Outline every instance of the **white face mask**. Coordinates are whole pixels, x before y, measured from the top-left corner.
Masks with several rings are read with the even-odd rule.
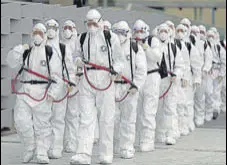
[[[67,39],[71,38],[72,34],[72,31],[67,29],[68,30],[64,30],[63,33],[64,38]]]
[[[99,28],[94,26],[91,26],[87,27],[88,32],[92,33],[96,33],[99,29]]]
[[[202,40],[204,40],[205,42],[206,38],[204,34],[200,34],[201,41]]]
[[[53,39],[56,35],[56,31],[52,29],[49,29],[47,32],[47,34],[48,38],[49,38]]]
[[[181,32],[180,32],[178,33],[177,34],[177,38],[181,40],[185,37],[185,34]]]
[[[127,39],[128,38],[122,35],[118,35],[118,37],[120,41],[121,44],[125,42]]]
[[[168,34],[164,32],[162,33],[161,34],[160,32],[159,37],[161,41],[166,41],[168,38]]]
[[[42,43],[43,39],[40,35],[37,35],[33,36],[33,41],[35,45],[40,45]]]
[[[141,39],[145,39],[146,37],[146,33],[136,33],[135,36],[136,38]]]
[[[208,41],[212,43],[214,42],[214,38],[212,37],[208,37]]]

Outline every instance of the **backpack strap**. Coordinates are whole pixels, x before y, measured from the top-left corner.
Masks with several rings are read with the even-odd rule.
[[[185,42],[185,44],[189,53],[189,57],[190,56],[191,50],[191,43],[187,42]]]
[[[174,41],[177,46],[181,51],[182,47],[180,40],[176,39],[174,39]]]
[[[177,48],[176,44],[171,43],[171,48],[174,56],[174,60],[173,67],[174,69],[175,63],[175,59],[177,52]],[[169,43],[168,45],[168,49],[169,59],[170,71],[171,69],[171,57],[170,59],[171,55],[170,57]]]
[[[161,79],[162,79],[168,76],[167,68],[165,58],[164,52],[163,52],[161,64],[159,65],[158,61],[157,64],[159,68],[159,73],[161,77]]]
[[[226,47],[223,40],[221,41],[220,42],[220,43],[225,50],[226,48]]]
[[[221,49],[220,45],[217,44],[217,48],[219,57],[220,59],[220,53]]]
[[[150,35],[149,37],[148,35],[148,44],[151,48],[151,43],[153,38],[154,37]]]
[[[50,72],[49,62],[51,59],[53,52],[52,47],[51,47],[47,45],[45,45],[46,59],[47,63],[48,75],[50,76],[51,75]]]
[[[31,54],[32,47],[30,47],[30,48],[24,51],[23,56],[23,66],[21,67],[24,67],[26,58],[28,58],[27,62],[27,66],[29,66],[30,52]]]
[[[131,45],[133,50],[135,53],[136,55],[138,52],[138,44],[136,42],[132,42],[131,40]]]
[[[86,33],[82,33],[80,39],[81,50],[83,53],[83,46],[87,33],[85,32]]]
[[[69,80],[70,77],[69,76],[68,70],[65,62],[65,54],[66,48],[65,44],[59,43],[60,50],[62,55],[62,68],[63,66],[62,71],[62,75],[64,78],[64,72],[63,74],[65,68],[66,72],[68,80]]]
[[[192,44],[193,44],[194,46],[196,41],[194,36],[192,35],[189,36],[189,37]]]
[[[111,45],[111,40],[110,42],[111,36],[110,31],[105,30],[103,31],[105,40],[106,41],[108,54],[109,66],[110,69],[113,69],[111,59],[111,55],[110,51]]]
[[[204,50],[208,49],[207,48],[207,44],[205,40],[204,45]]]

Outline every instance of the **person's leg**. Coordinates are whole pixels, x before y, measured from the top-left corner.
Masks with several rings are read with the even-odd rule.
[[[212,119],[213,115],[213,102],[212,98],[213,92],[213,78],[209,75],[208,75],[206,83],[205,96],[205,121],[210,121]]]
[[[140,121],[141,125],[140,132],[140,151],[145,151],[143,152],[155,150],[154,149],[155,136],[156,122],[156,114],[158,109],[159,97],[159,89],[161,80],[160,77],[159,73],[154,73],[150,75],[148,75],[147,80],[142,90],[143,90],[143,103],[141,108]]]
[[[76,152],[76,140],[78,135],[79,123],[80,120],[79,113],[79,93],[77,95],[71,98],[68,98],[66,115],[65,118],[65,132],[64,136],[65,146],[65,151],[70,153],[72,152]]]
[[[137,107],[138,93],[137,93],[133,95],[131,95],[129,94],[122,104],[121,108],[120,127],[120,149],[121,157],[127,159],[133,158],[134,156],[135,151],[134,147],[136,131],[136,125]]]
[[[94,133],[96,124],[97,116],[97,110],[95,104],[95,96],[90,93],[91,92],[84,90],[87,92],[81,92],[79,96],[79,102],[80,120],[78,132],[76,153],[71,159],[71,164],[91,164],[92,151],[93,147],[94,137]]]
[[[52,104],[52,102],[44,101],[32,109],[33,113],[34,128],[35,132],[36,143],[37,159],[38,163],[49,163],[48,155],[47,153],[50,147],[51,137],[52,130],[50,121],[52,114],[51,108]]]
[[[222,112],[226,112],[226,76],[225,76],[222,82],[222,84],[221,97],[222,101],[221,110]]]
[[[177,135],[178,131],[178,122],[177,105],[177,97],[176,84],[173,82],[172,86],[169,91],[164,101],[164,123],[167,131],[166,134],[166,144],[171,145],[175,144],[176,142]],[[170,77],[167,82],[165,83],[170,84]]]
[[[113,84],[108,90],[99,92],[97,94],[96,102],[97,110],[98,108],[100,114],[99,119],[99,128],[100,134],[99,132],[100,137],[99,142],[99,157],[100,163],[112,163],[113,157],[113,143],[114,129],[115,109],[115,87]]]
[[[32,112],[31,108],[24,100],[20,99],[17,98],[16,103],[14,109],[14,117],[15,127],[20,138],[24,145],[24,149],[23,162],[26,163],[27,163],[33,159],[35,148],[35,142],[34,133],[32,116]]]
[[[195,117],[194,115],[195,119],[195,123],[197,127],[198,125],[198,127],[204,124],[205,118],[205,86],[206,84],[205,80],[202,80],[202,82],[201,86],[199,86],[196,90],[194,100],[194,105]]]
[[[50,149],[48,153],[49,157],[54,159],[62,157],[63,145],[63,141],[65,126],[65,118],[67,103],[67,99],[64,99],[64,100],[58,103],[53,103],[52,108],[51,127],[52,125],[52,137]]]

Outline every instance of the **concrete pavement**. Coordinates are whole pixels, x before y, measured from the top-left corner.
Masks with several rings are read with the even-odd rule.
[[[192,133],[188,136],[182,137],[178,140],[177,144],[173,146],[168,146],[161,144],[156,144],[156,149],[154,152],[146,153],[141,153],[137,152],[135,158],[130,160],[126,160],[120,159],[117,154],[112,165],[226,165],[226,114],[222,114],[216,121],[212,121],[205,124],[202,128],[198,128]],[[14,134],[15,135],[5,136],[1,138],[1,165],[22,165],[21,161],[22,159],[22,151],[23,147],[19,141],[18,135]],[[73,154],[64,153],[63,158],[56,160],[51,160],[50,165],[69,165],[70,159]],[[93,159],[93,165],[95,165],[97,161],[97,155],[95,155]],[[97,147],[94,148],[94,153],[97,153]],[[31,165],[35,164],[35,162],[32,162],[26,165]]]

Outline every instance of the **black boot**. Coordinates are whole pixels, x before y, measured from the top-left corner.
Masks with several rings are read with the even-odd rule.
[[[213,112],[213,120],[216,120],[218,118],[219,114],[218,112]]]

